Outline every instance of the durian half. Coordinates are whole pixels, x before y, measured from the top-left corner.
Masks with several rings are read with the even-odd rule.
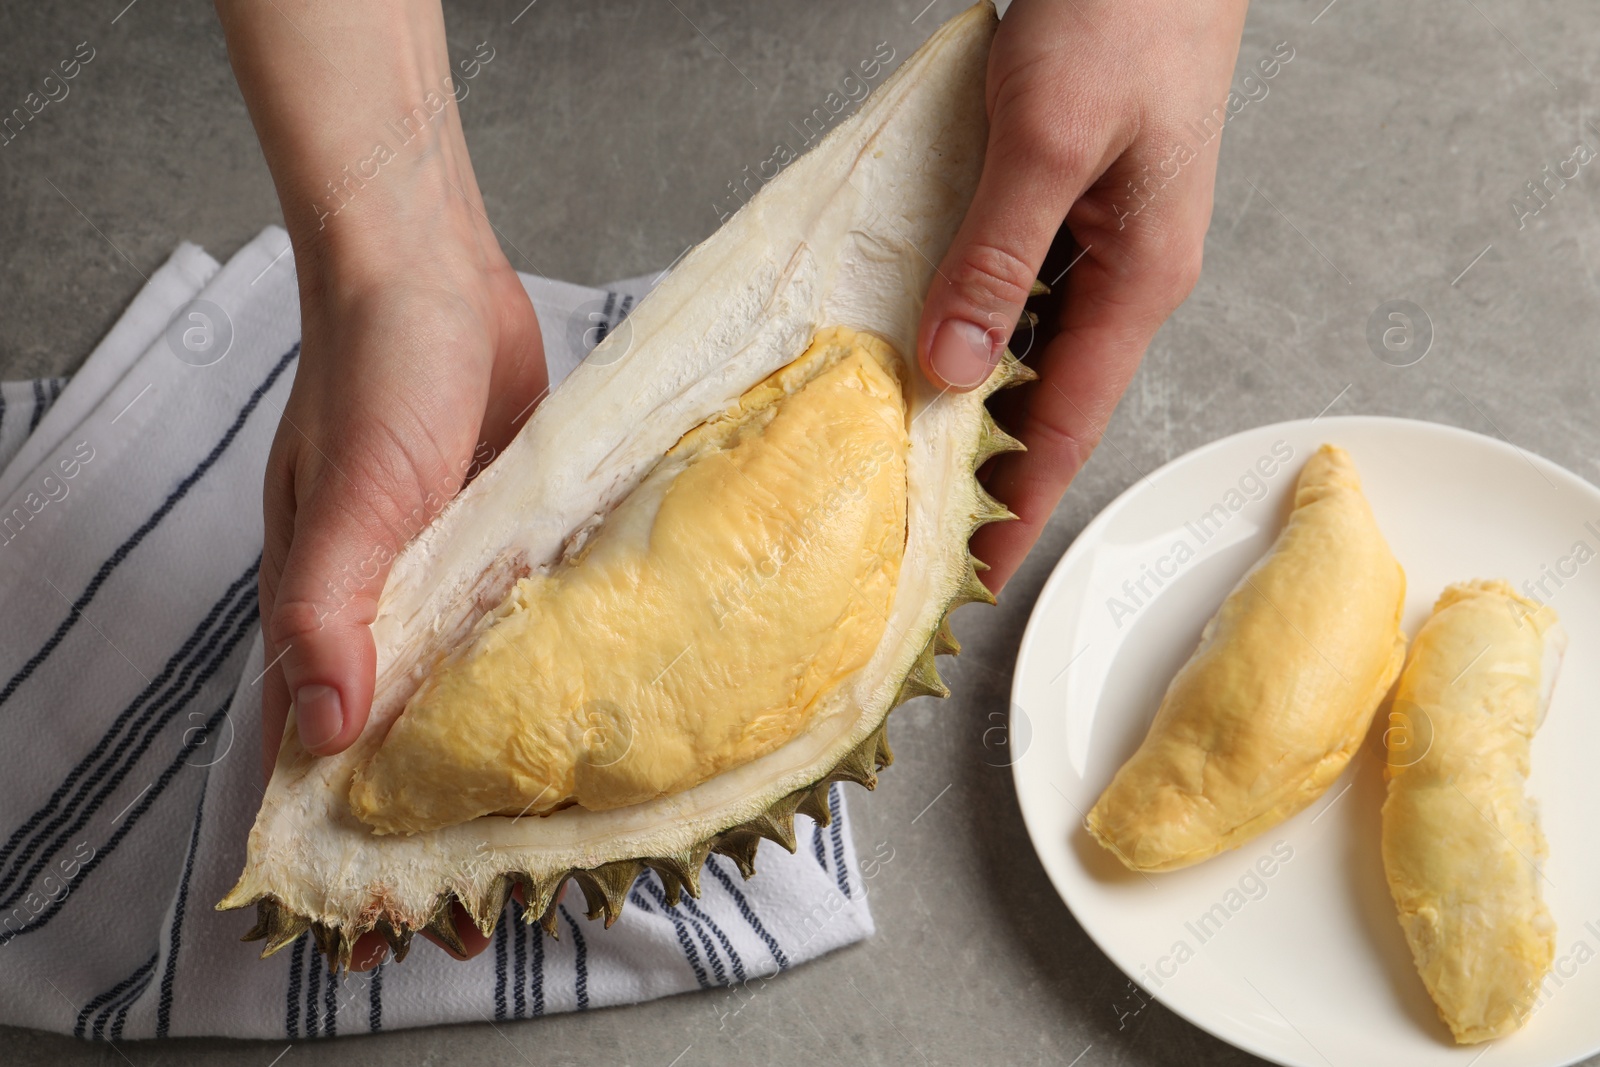
[[[303,751],[291,720],[249,841],[246,869],[219,909],[256,906],[266,956],[311,928],[330,963],[348,967],[355,938],[377,928],[402,956],[413,933],[426,927],[453,943],[453,900],[488,934],[518,883],[529,915],[553,927],[555,895],[569,878],[583,890],[590,917],[614,921],[636,876],[653,868],[672,896],[698,892],[699,869],[711,851],[732,857],[748,878],[762,838],[794,850],[794,813],[827,822],[826,788],[841,779],[870,787],[891,758],[884,725],[891,708],[914,696],[945,693],[933,656],[958,651],[946,615],[963,602],[992,601],[966,545],[975,527],[1010,515],[978,486],[973,471],[993,454],[1021,447],[997,428],[983,402],[994,390],[1033,376],[1008,354],[981,388],[960,394],[935,390],[914,365],[921,302],[977,184],[987,136],[984,78],[997,16],[987,0],[942,26],[857,112],[763,189],[668,277],[532,415],[511,445],[396,557],[373,626],[379,657],[371,721],[351,749],[319,760]],[[645,692],[666,648],[683,638],[693,685],[670,700]],[[738,552],[748,555],[761,604],[695,585],[695,567],[725,587]],[[800,529],[824,545],[804,563],[772,567],[773,542]],[[704,524],[671,502],[695,471]],[[716,699],[726,722],[706,724],[699,699]],[[832,433],[835,445],[805,447],[810,435]],[[762,692],[788,693],[773,710]]]

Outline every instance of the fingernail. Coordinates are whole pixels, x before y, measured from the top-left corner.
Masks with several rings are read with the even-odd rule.
[[[343,725],[342,709],[338,691],[332,687],[318,684],[303,686],[296,692],[295,703],[298,731],[301,742],[308,749],[314,751],[328,744],[341,732]]]
[[[973,323],[953,318],[942,323],[936,332],[930,350],[930,363],[934,372],[952,387],[963,389],[973,388],[983,382],[997,361],[998,355],[986,331]]]

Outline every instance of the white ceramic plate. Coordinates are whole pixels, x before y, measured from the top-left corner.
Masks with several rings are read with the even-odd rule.
[[[1600,808],[1600,597],[1600,490],[1563,468],[1498,440],[1433,423],[1350,416],[1284,423],[1241,433],[1198,449],[1142,479],[1092,520],[1061,560],[1039,598],[1018,654],[1009,733],[1020,805],[1034,845],[1058,892],[1093,939],[1133,981],[1108,1009],[1128,1031],[1150,995],[1199,1027],[1259,1056],[1293,1067],[1427,1067],[1434,1064],[1531,1067],[1567,1065],[1600,1050],[1600,856],[1593,817]],[[1248,567],[1268,549],[1286,514],[1303,461],[1325,441],[1351,452],[1383,532],[1408,576],[1405,630],[1413,636],[1445,584],[1480,576],[1541,582],[1571,642],[1546,720],[1535,740],[1530,790],[1540,803],[1550,851],[1543,891],[1558,925],[1556,964],[1540,1008],[1521,1032],[1487,1046],[1455,1047],[1415,972],[1384,879],[1379,848],[1383,723],[1379,723],[1344,775],[1308,810],[1237,849],[1182,871],[1146,876],[1130,872],[1086,835],[1082,817],[1145,732],[1169,680],[1196,646],[1202,626]]]

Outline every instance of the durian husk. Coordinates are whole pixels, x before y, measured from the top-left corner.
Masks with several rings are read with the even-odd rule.
[[[555,903],[569,879],[583,892],[588,918],[616,922],[633,881],[648,868],[659,875],[671,904],[685,892],[698,896],[701,867],[712,852],[731,858],[748,879],[763,839],[795,851],[794,815],[828,823],[827,790],[839,780],[871,788],[892,758],[885,727],[890,710],[915,696],[947,696],[934,656],[959,652],[947,616],[966,602],[995,603],[966,544],[984,523],[1015,517],[980,487],[974,473],[991,456],[1023,447],[997,427],[984,402],[994,391],[1035,377],[1008,351],[983,386],[964,394],[936,390],[914,366],[920,304],[977,185],[987,136],[983,79],[997,15],[986,0],[943,26],[852,116],[775,179],[678,267],[534,413],[512,444],[396,558],[372,626],[379,656],[371,720],[352,748],[333,757],[313,758],[300,746],[292,715],[249,843],[245,870],[218,909],[257,907],[258,921],[245,940],[262,939],[266,957],[310,930],[331,967],[348,968],[356,938],[377,929],[399,959],[421,929],[457,947],[456,902],[485,936],[493,932],[512,888],[520,886],[525,916],[555,935]],[[558,561],[631,490],[678,438],[805,350],[814,331],[835,323],[872,331],[888,341],[907,365],[910,388],[906,551],[889,623],[870,664],[826,697],[810,728],[778,750],[677,795],[602,813],[572,808],[539,818],[488,817],[411,836],[375,836],[348,809],[350,776],[375,749],[430,665],[454,647],[522,574]]]

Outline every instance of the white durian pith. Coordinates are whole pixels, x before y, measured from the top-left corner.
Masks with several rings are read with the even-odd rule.
[[[511,445],[397,556],[372,625],[379,658],[371,718],[355,744],[339,755],[314,759],[299,744],[292,716],[250,839],[245,870],[219,909],[259,904],[258,935],[275,951],[310,926],[324,952],[346,965],[355,936],[376,927],[401,950],[413,931],[427,927],[452,940],[449,903],[459,899],[485,933],[496,923],[511,883],[522,883],[529,916],[545,916],[562,882],[574,876],[595,915],[613,921],[641,864],[658,870],[671,893],[697,887],[699,867],[711,849],[733,856],[748,876],[762,836],[792,847],[795,810],[826,819],[823,791],[835,779],[869,784],[889,756],[882,729],[889,711],[904,698],[944,691],[932,666],[933,653],[956,651],[944,618],[954,605],[991,598],[977,577],[966,543],[976,525],[1008,516],[978,485],[973,472],[990,455],[1019,446],[996,428],[983,403],[994,390],[1032,375],[1008,355],[983,386],[969,393],[940,392],[914,366],[922,298],[978,184],[987,134],[983,77],[997,16],[985,1],[945,25],[819,146],[792,164],[681,264],[534,412]],[[819,686],[793,736],[753,760],[719,766],[710,778],[659,796],[602,810],[573,805],[536,818],[487,815],[411,833],[377,834],[350,806],[351,788],[432,671],[470,646],[484,613],[504,604],[522,579],[581,565],[584,547],[682,439],[799,357],[831,326],[873,336],[899,367],[904,393],[904,538],[886,616],[865,662]]]

